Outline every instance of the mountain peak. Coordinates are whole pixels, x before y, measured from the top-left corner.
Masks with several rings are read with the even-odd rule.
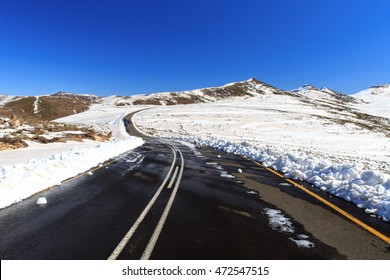
[[[320,91],[319,89],[312,85],[308,84],[304,84],[304,85],[296,89],[290,90],[290,92],[296,93],[300,93],[306,91],[312,90],[313,91]]]
[[[365,101],[365,97],[374,96],[390,96],[390,84],[382,84],[380,85],[373,86],[367,89],[354,94],[354,96],[361,98]]]
[[[266,84],[262,82],[257,79],[252,77],[252,78],[246,80],[233,82],[228,83],[222,86],[223,87],[233,86],[238,85],[257,84]]]
[[[247,80],[247,82],[264,83],[262,82],[257,79],[253,77]]]
[[[379,85],[376,85],[369,88],[372,89],[375,91],[385,90],[387,90],[385,91],[390,90],[390,84],[383,84]]]
[[[53,96],[71,96],[75,95],[75,94],[67,92],[60,91],[56,92],[50,95]]]
[[[60,91],[49,95],[49,96],[57,98],[71,98],[82,99],[86,100],[95,101],[100,99],[101,98],[97,96],[92,94],[78,94],[67,92]]]
[[[307,84],[305,84],[299,88],[294,90],[289,91],[299,96],[303,96],[307,98],[314,99],[336,100],[338,102],[340,101],[350,103],[357,103],[356,99],[352,97],[333,90],[326,87],[321,87],[320,89],[314,86]]]
[[[354,94],[354,96],[358,97],[359,98],[365,99],[365,97],[374,96],[390,96],[390,84],[382,84],[380,85],[376,85],[371,87],[367,89]]]
[[[312,85],[308,84],[304,84],[301,88],[305,89],[306,90],[320,90],[318,88]]]
[[[390,84],[381,84],[379,85],[375,85],[370,88],[377,88],[381,87],[388,88],[390,87]]]
[[[320,91],[329,93],[333,93],[334,91],[326,87],[322,87],[321,86]]]

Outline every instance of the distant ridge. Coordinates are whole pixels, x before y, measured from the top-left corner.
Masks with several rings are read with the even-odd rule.
[[[285,91],[254,78],[243,81],[229,83],[222,86],[197,89],[178,92],[168,92],[127,96],[115,96],[101,97],[91,94],[77,94],[60,91],[49,95],[37,96],[12,96],[0,95],[0,116],[9,117],[12,113],[24,118],[36,120],[52,120],[88,110],[94,104],[122,106],[141,105],[178,105],[224,101],[229,102],[238,99],[264,95],[285,95],[297,98],[303,98],[307,103],[317,104],[326,102],[341,103],[350,103],[355,104],[369,102],[370,96],[377,95],[390,95],[390,84],[374,86],[366,90],[354,95],[346,95],[325,87],[319,88],[312,85],[306,84],[297,89],[289,91]]]

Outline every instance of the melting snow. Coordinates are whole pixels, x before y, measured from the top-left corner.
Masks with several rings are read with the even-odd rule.
[[[290,219],[285,217],[280,210],[273,209],[269,208],[264,208],[264,213],[268,216],[269,220],[269,224],[271,228],[280,232],[285,233],[294,233],[295,231],[294,227],[293,227],[291,222]]]
[[[249,190],[245,193],[252,194],[256,194],[257,196],[258,192],[253,190]]]
[[[38,205],[43,205],[47,204],[47,199],[44,197],[39,197],[36,203]]]
[[[265,213],[268,217],[269,221],[269,226],[274,230],[276,230],[282,233],[288,234],[290,235],[295,233],[295,229],[292,224],[289,218],[285,217],[280,210],[268,208],[264,208],[264,215]],[[309,236],[302,234],[298,234],[296,238],[290,237],[289,236],[289,240],[293,241],[298,247],[312,248],[314,247],[314,243],[308,240]]]
[[[234,179],[236,177],[232,175],[225,171],[221,171],[220,176],[222,177]]]
[[[288,239],[294,242],[295,242],[298,247],[312,248],[314,247],[314,243],[307,240],[303,240],[295,239],[291,237]]]
[[[38,114],[40,112],[39,107],[39,97],[36,97],[34,103],[34,114]]]

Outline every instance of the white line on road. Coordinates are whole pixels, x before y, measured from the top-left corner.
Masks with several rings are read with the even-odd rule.
[[[175,171],[169,184],[167,187],[169,189],[171,188],[177,175],[178,169],[178,165],[175,169]]]
[[[181,159],[181,166],[179,176],[168,202],[161,217],[145,250],[141,258],[141,260],[148,260],[150,257],[157,242],[168,215],[171,208],[177,192],[178,188],[180,184],[184,168],[184,161],[183,156],[180,150],[181,149],[177,149],[180,155]]]
[[[172,150],[174,157],[172,164],[164,180],[157,191],[148,204],[136,221],[117,246],[109,257],[108,260],[113,260],[117,259],[117,258],[133,235],[145,217],[146,216],[157,199],[162,190],[167,182],[170,176],[175,165],[176,159],[176,153],[171,145],[168,146],[172,149]]]

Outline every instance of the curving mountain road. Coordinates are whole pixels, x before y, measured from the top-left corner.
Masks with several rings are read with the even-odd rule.
[[[196,148],[180,142],[158,139],[146,139],[145,144],[96,170],[90,175],[86,174],[52,188],[0,211],[0,259],[346,259],[390,259],[389,244],[344,217],[274,174],[250,161],[235,155],[226,154],[207,148]],[[388,235],[390,225],[355,213],[369,224]],[[347,211],[354,209],[341,201],[316,192]],[[45,196],[49,203],[44,206],[35,205],[38,196]]]

